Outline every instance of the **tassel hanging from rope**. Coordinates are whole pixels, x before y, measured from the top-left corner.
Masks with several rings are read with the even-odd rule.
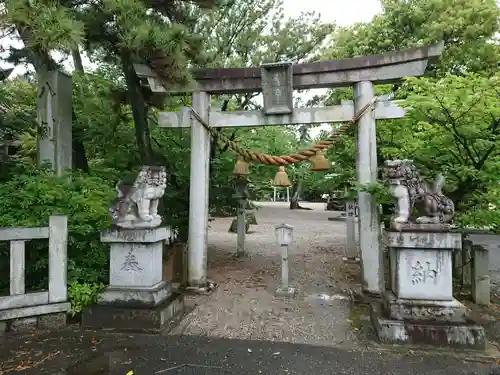
[[[292,185],[286,172],[284,166],[280,166],[277,173],[276,174],[273,183],[274,186],[283,187],[289,187]]]

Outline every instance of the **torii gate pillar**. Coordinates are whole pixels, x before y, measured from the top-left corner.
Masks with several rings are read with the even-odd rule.
[[[378,207],[374,197],[370,193],[358,191],[359,245],[361,252],[362,287],[364,293],[379,295],[384,289],[385,285],[384,279],[383,258],[380,247],[380,223]],[[369,110],[358,120],[357,139],[357,150],[356,161],[357,179],[360,184],[377,183],[377,157],[376,124],[374,111]],[[356,113],[374,98],[374,88],[371,81],[362,81],[354,84],[354,100]]]
[[[209,132],[196,118],[191,117],[191,153],[189,217],[188,242],[188,281],[190,286],[205,286],[207,279],[207,254],[208,232],[209,185],[210,136]],[[204,120],[208,122],[210,107],[210,97],[209,93],[197,91],[192,94],[192,107],[200,116]]]

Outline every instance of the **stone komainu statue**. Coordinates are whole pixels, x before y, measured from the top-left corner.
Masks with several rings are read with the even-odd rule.
[[[444,195],[441,190],[445,180],[442,174],[438,176],[433,186],[429,187],[420,176],[416,168],[411,160],[391,160],[385,162],[384,178],[389,186],[391,194],[396,202],[396,215],[393,219],[393,223],[403,224],[409,222],[414,206],[419,214],[415,222],[421,224],[445,224],[450,222],[454,215],[455,210],[453,201]]]
[[[109,212],[114,226],[125,228],[151,228],[159,226],[162,220],[161,216],[157,213],[159,200],[165,193],[167,178],[165,167],[158,167],[144,166],[137,176],[133,185],[127,185],[121,181],[116,184],[117,198],[110,203]]]

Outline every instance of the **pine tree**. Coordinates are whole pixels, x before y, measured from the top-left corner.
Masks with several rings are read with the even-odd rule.
[[[224,3],[219,0],[178,1],[138,0],[104,0],[100,1],[72,0],[6,0],[1,22],[3,29],[13,35],[17,34],[24,44],[23,49],[12,49],[9,61],[15,63],[27,62],[33,65],[38,75],[47,71],[61,68],[51,56],[51,51],[59,51],[68,54],[72,54],[77,62],[79,47],[83,45],[87,52],[103,57],[105,61],[119,65],[122,69],[126,83],[128,100],[131,105],[135,124],[137,143],[142,163],[150,165],[155,163],[150,139],[148,121],[148,106],[144,90],[134,68],[134,63],[145,63],[151,67],[165,84],[184,83],[190,79],[187,69],[191,61],[198,58],[201,52],[201,40],[190,31],[195,20],[194,16],[196,8],[210,8]]]

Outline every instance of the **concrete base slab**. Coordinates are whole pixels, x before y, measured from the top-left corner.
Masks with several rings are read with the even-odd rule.
[[[143,288],[145,287],[138,288],[128,287],[108,286],[103,292],[100,297],[99,304],[127,305],[134,306],[141,305],[152,306],[156,306],[160,304],[169,297],[172,292],[171,283],[163,281],[150,288]]]
[[[292,298],[295,296],[296,290],[294,287],[290,287],[286,288],[279,287],[276,289],[275,296],[278,297],[287,297]]]
[[[6,332],[17,332],[30,331],[34,329],[49,330],[54,330],[66,327],[66,321],[67,315],[66,310],[62,312],[58,312],[45,314],[37,316],[32,316],[12,319],[5,321],[0,321],[0,336]]]
[[[180,294],[173,293],[170,297],[158,306],[150,306],[134,307],[130,306],[107,304],[100,304],[92,305],[86,312],[82,314],[82,327],[93,329],[114,329],[120,331],[130,331],[152,333],[159,333],[172,328],[179,322],[182,317],[184,309],[184,297]]]
[[[11,309],[1,310],[0,313],[0,321],[4,321],[22,318],[34,317],[47,314],[51,314],[61,312],[65,313],[70,310],[70,302],[63,302],[61,303],[54,303],[43,305],[31,306]]]
[[[57,329],[65,327],[67,322],[67,312],[61,312],[57,313],[42,315],[37,318],[37,324],[39,329]]]
[[[398,299],[392,292],[388,292],[385,297],[385,311],[390,319],[399,320],[424,321],[437,321],[442,322],[465,323],[467,319],[466,315],[467,313],[466,307],[456,299],[449,301],[434,301],[418,300]]]
[[[399,344],[417,344],[477,350],[485,350],[486,342],[484,328],[471,321],[464,323],[428,322],[391,320],[384,318],[380,304],[371,303],[371,321],[374,327],[379,340],[384,343]]]

